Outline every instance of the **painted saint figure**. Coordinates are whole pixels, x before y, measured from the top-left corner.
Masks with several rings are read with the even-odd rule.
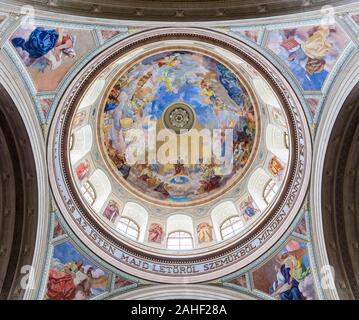
[[[213,227],[210,224],[206,223],[200,223],[197,227],[197,231],[198,239],[200,243],[213,241],[213,237],[212,232]]]
[[[161,225],[156,223],[152,223],[150,226],[149,231],[148,241],[150,242],[161,243],[163,238],[163,229]]]
[[[88,160],[84,160],[86,161],[81,162],[76,169],[76,175],[81,182],[85,177],[87,177],[88,176],[90,168],[90,164]]]
[[[118,205],[115,201],[111,200],[110,200],[107,205],[103,213],[103,216],[113,223],[115,222],[119,215],[119,209]]]

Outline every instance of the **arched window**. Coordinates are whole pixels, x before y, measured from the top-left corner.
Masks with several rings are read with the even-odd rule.
[[[71,163],[74,164],[81,160],[85,155],[91,151],[91,149],[93,142],[93,134],[92,129],[90,125],[85,125],[71,134],[69,143],[71,147],[70,148],[70,155]]]
[[[268,204],[272,201],[276,194],[278,190],[278,187],[274,180],[269,180],[264,189],[263,196],[264,199],[267,204]]]
[[[138,240],[140,229],[138,225],[132,220],[127,218],[121,217],[118,224],[117,225],[117,230],[124,235],[132,239],[137,240]]]
[[[220,228],[221,234],[222,239],[225,240],[230,238],[237,234],[243,227],[243,222],[240,218],[239,216],[232,216],[223,222]]]
[[[81,192],[87,202],[92,206],[94,203],[96,199],[96,195],[93,187],[87,180],[81,187]]]
[[[148,218],[148,213],[146,209],[140,205],[136,203],[132,202],[127,202],[124,207],[122,212],[121,217],[126,218],[127,218],[133,221],[138,225],[139,229],[139,235],[137,240],[141,242],[143,242],[145,238],[147,228]]]
[[[173,250],[188,250],[193,248],[193,239],[190,233],[183,231],[174,231],[168,235],[167,242],[167,248]]]

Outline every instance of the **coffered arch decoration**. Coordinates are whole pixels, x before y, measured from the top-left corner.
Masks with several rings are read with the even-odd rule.
[[[50,181],[54,197],[65,220],[86,246],[100,257],[113,266],[138,277],[164,283],[196,283],[219,278],[246,266],[267,251],[280,239],[300,210],[307,191],[311,164],[311,140],[309,130],[302,107],[294,92],[280,72],[264,57],[247,45],[231,37],[204,29],[194,28],[159,28],[137,33],[113,45],[98,55],[79,72],[62,97],[51,125],[47,147]],[[252,106],[252,113],[242,112],[241,117],[251,116],[251,130],[256,131],[248,156],[243,163],[243,172],[236,174],[219,192],[188,200],[177,196],[184,190],[182,186],[190,179],[182,165],[175,167],[176,179],[180,176],[180,188],[172,185],[163,187],[172,196],[159,201],[153,196],[115,176],[113,166],[107,162],[103,147],[107,143],[102,138],[100,129],[109,119],[103,117],[103,109],[113,110],[113,105],[108,103],[107,96],[117,97],[112,88],[124,88],[131,71],[156,63],[154,71],[168,63],[170,73],[173,66],[178,66],[178,61],[172,57],[182,56],[199,59],[202,69],[215,65],[221,72],[226,81],[238,81],[245,95],[245,104]],[[285,126],[288,137],[288,154],[285,168],[278,166],[271,177],[279,185],[270,201],[257,210],[254,204],[248,212],[258,212],[257,218],[248,223],[244,220],[245,228],[233,237],[222,241],[213,241],[210,231],[211,211],[222,201],[233,200],[237,205],[242,198],[251,203],[246,182],[258,166],[268,169],[268,162],[274,157],[270,151],[260,152],[265,146],[265,129],[269,123],[263,113],[264,106],[257,98],[257,92],[247,77],[246,65],[254,67],[272,92],[271,101],[279,105],[285,119]],[[166,222],[176,215],[191,215],[191,233],[195,234],[199,226],[207,229],[206,233],[201,230],[201,242],[194,237],[194,249],[174,252],[162,247],[167,242],[160,236],[152,244],[141,238],[142,242],[126,238],[107,224],[100,214],[111,197],[120,198],[126,208],[126,202],[140,202],[148,212],[148,219],[138,227],[144,228],[162,225],[161,236],[169,232]],[[92,149],[88,155],[91,159],[79,173],[71,165],[69,147],[74,117],[78,109],[89,114],[88,121],[98,129],[93,131]],[[91,182],[91,175],[98,170],[102,170],[109,180],[109,193],[95,209],[78,192],[83,183]],[[101,87],[104,91],[92,105],[83,107],[83,99],[88,88],[108,71],[117,69],[117,76]],[[116,118],[116,123],[128,130],[133,124],[130,114],[122,118]],[[176,119],[187,118],[192,106],[181,107],[178,103]],[[210,98],[213,94],[206,85],[213,75],[213,71],[207,79],[198,82]],[[132,168],[116,167],[126,179]],[[171,90],[171,83],[163,78],[163,90]],[[141,83],[147,81],[154,73],[150,73],[140,78]],[[148,174],[140,173],[153,183]],[[142,120],[143,113],[136,113]],[[151,123],[147,121],[142,124],[147,126]],[[230,95],[235,102],[236,95]],[[93,184],[95,195],[97,187]]]
[[[36,167],[30,139],[22,118],[14,102],[4,87],[0,83],[0,153],[1,157],[0,166],[0,299],[20,299],[24,297],[25,291],[21,286],[21,279],[24,275],[23,267],[32,265],[34,254],[37,231],[38,209],[38,191]]]
[[[357,83],[348,96],[340,110],[330,136],[324,162],[322,188],[323,228],[326,247],[330,264],[334,269],[334,278],[338,294],[341,299],[359,299],[359,203],[358,199],[359,189],[359,156],[358,152],[359,144],[359,83]]]
[[[289,5],[287,0],[261,0],[259,3],[251,0],[234,0],[230,1],[210,0],[205,1],[201,0],[163,0],[159,1],[147,0],[121,0],[123,1],[109,0],[105,1],[82,0],[80,4],[76,0],[59,1],[15,0],[4,0],[13,3],[34,6],[36,10],[42,10],[54,13],[62,13],[89,16],[97,18],[110,18],[130,20],[171,21],[181,22],[190,21],[214,21],[234,19],[241,19],[260,18],[290,13],[295,14],[299,12],[308,12],[321,9],[324,5],[338,6],[352,2],[352,0],[317,0],[313,1],[291,0]]]

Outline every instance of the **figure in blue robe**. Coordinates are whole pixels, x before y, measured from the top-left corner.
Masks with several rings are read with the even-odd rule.
[[[55,47],[59,37],[59,35],[57,31],[53,29],[49,30],[45,30],[45,29],[41,27],[37,27],[36,29],[32,31],[27,42],[24,38],[19,37],[12,39],[12,42],[15,47],[20,47],[29,54],[29,58],[33,59],[37,59],[45,55]]]
[[[286,291],[282,292],[279,294],[280,300],[302,300],[303,298],[302,294],[299,289],[299,282],[295,279],[293,279],[290,275],[290,268],[285,266],[284,264],[283,264],[280,269],[280,270],[277,274],[277,280],[273,283],[273,287],[269,288],[269,294],[273,294],[277,289],[280,285],[290,284],[291,288]]]
[[[247,216],[249,217],[253,217],[255,215],[255,211],[254,208],[250,207],[246,207],[244,211]]]

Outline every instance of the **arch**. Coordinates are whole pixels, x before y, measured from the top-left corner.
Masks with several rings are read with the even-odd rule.
[[[25,294],[23,288],[19,288],[19,280],[20,269],[25,265],[31,265],[33,259],[37,229],[38,209],[38,189],[36,175],[36,166],[30,138],[20,114],[14,102],[4,87],[0,83],[0,154],[1,156],[0,165],[0,246],[1,250],[0,269],[1,274],[0,279],[0,299],[10,299],[19,298]]]
[[[148,219],[148,213],[146,209],[142,206],[134,202],[127,202],[124,207],[122,212],[121,217],[125,217],[130,219],[134,221],[139,227],[140,230],[138,240],[139,241],[143,242],[145,238]]]
[[[91,149],[93,141],[92,129],[90,125],[85,125],[87,126],[82,127],[78,130],[74,131],[72,135],[73,139],[72,146],[70,153],[71,164],[75,164],[76,163],[84,157]]]
[[[193,236],[191,233],[185,231],[179,230],[169,233],[167,239],[167,248],[171,250],[188,250],[193,249],[194,245],[194,241]]]
[[[135,221],[129,218],[123,217],[121,217],[118,222],[116,226],[117,230],[122,234],[129,238],[136,240],[140,239],[139,238],[139,234],[141,229]]]
[[[191,284],[193,285],[180,284],[178,285],[158,285],[134,290],[121,294],[116,295],[110,299],[117,300],[176,300],[180,299],[197,300],[255,300],[254,297],[237,291],[217,286],[199,285]]]
[[[24,236],[20,244],[16,249],[21,253],[18,261],[13,260],[12,271],[16,276],[10,290],[6,292],[4,286],[1,294],[1,298],[20,299],[35,299],[37,293],[36,288],[36,284],[41,282],[45,260],[48,235],[49,207],[49,188],[47,172],[45,150],[43,140],[43,134],[38,121],[33,105],[33,101],[16,71],[11,68],[8,58],[4,54],[4,52],[0,52],[0,104],[6,106],[12,117],[20,117],[16,120],[17,126],[22,125],[24,129],[17,128],[16,135],[17,139],[26,131],[28,139],[18,139],[14,143],[23,142],[20,159],[27,159],[28,163],[22,161],[19,165],[28,169],[25,175],[26,179],[26,191],[24,188],[24,197],[29,201],[37,202],[37,206],[25,205],[27,212],[27,220],[23,226],[25,231],[29,230],[28,234],[19,232],[18,237]],[[22,274],[21,275],[20,268],[25,265],[29,265],[33,266],[30,281],[33,285],[24,289],[20,286]],[[32,162],[27,154],[30,148],[33,159]],[[12,119],[7,120],[12,129],[17,127],[12,125]],[[25,174],[21,169],[17,174],[19,176]],[[3,276],[10,281],[11,277],[3,274]],[[35,167],[35,171],[29,170],[33,164]],[[21,211],[17,211],[17,216],[21,215]],[[17,148],[16,144],[12,144],[13,148]],[[30,186],[30,191],[29,196],[27,190]],[[0,264],[5,262],[2,258]],[[37,240],[33,241],[32,236]]]
[[[325,174],[324,169],[325,159],[330,137],[334,124],[345,101],[355,86],[359,81],[359,52],[349,60],[336,77],[336,79],[331,88],[331,90],[325,101],[316,134],[321,139],[316,139],[314,145],[313,164],[310,193],[310,204],[313,216],[313,237],[314,249],[318,265],[318,270],[329,266],[330,264],[326,247],[326,240],[324,236],[323,217],[325,210],[322,201],[322,193],[323,179]],[[339,299],[338,291],[336,287],[325,287],[323,289],[326,299]],[[334,279],[329,272],[328,277],[333,282]],[[335,279],[339,279],[338,275],[335,275]]]
[[[224,201],[213,208],[211,212],[211,216],[213,227],[214,233],[218,241],[222,240],[222,238],[220,228],[224,221],[233,216],[239,215],[239,213],[233,201]]]
[[[358,151],[359,145],[359,81],[345,101],[336,120],[331,133],[329,143],[326,152],[323,173],[322,191],[323,221],[325,243],[330,264],[335,269],[335,283],[337,287],[338,293],[341,299],[359,299],[359,254],[358,250],[359,246],[359,203],[358,199],[359,189],[359,155]]]
[[[100,169],[96,169],[93,174],[92,174],[88,180],[94,189],[96,194],[96,198],[93,204],[92,203],[92,208],[98,213],[100,212],[108,197],[111,192],[111,184],[106,174]]]
[[[287,140],[285,134],[287,133],[283,129],[276,126],[272,124],[268,124],[266,130],[266,141],[267,149],[275,155],[281,160],[285,163],[288,163],[289,155],[289,150],[287,147]]]
[[[244,227],[244,223],[242,219],[237,215],[236,215],[227,219],[222,223],[220,227],[221,239],[225,240],[230,238],[240,232],[240,230]]]

